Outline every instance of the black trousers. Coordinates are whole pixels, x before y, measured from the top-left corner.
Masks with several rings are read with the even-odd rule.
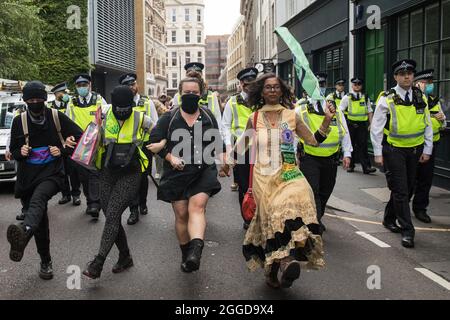
[[[359,160],[364,171],[365,171],[371,168],[371,164],[368,153],[368,139],[369,135],[368,128],[368,122],[359,122],[349,121],[348,124],[350,134],[354,151],[353,150],[350,168],[355,168],[355,163]]]
[[[70,159],[65,157],[64,160],[64,164],[66,175],[65,174],[65,179],[61,192],[63,196],[74,196],[78,197],[82,194],[80,189],[81,185],[76,168],[76,164],[71,160]]]
[[[317,212],[318,221],[320,222],[324,216],[327,203],[335,187],[337,174],[337,170],[339,163],[339,153],[330,157],[317,157],[306,154],[300,158],[300,168],[311,187],[314,194]]]
[[[417,170],[417,175],[415,185],[415,189],[413,203],[413,211],[416,212],[422,211],[426,211],[429,205],[429,200],[430,192],[433,182],[435,164],[436,148],[435,144],[432,156],[428,162],[423,164],[419,163]]]
[[[385,210],[384,221],[387,223],[393,223],[398,220],[404,236],[410,236],[414,237],[415,233],[415,229],[412,222],[409,203],[412,196],[416,179],[418,162],[423,150],[423,146],[415,148],[398,148],[388,145],[383,145],[383,155],[387,171],[386,175],[388,186],[391,191],[391,196]]]
[[[84,167],[76,163],[76,172],[83,187],[83,192],[87,200],[87,204],[88,208],[95,208],[100,209],[100,183],[99,174],[97,170],[91,170]]]
[[[46,180],[39,184],[30,195],[21,199],[21,201],[25,210],[25,217],[24,224],[32,228],[36,244],[37,250],[43,262],[47,262],[51,261],[50,254],[50,236],[49,232],[48,207],[48,201],[61,190],[54,180]]]

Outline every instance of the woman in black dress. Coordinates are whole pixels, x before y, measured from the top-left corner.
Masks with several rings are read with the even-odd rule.
[[[179,91],[182,98],[182,106],[163,115],[151,135],[150,142],[155,146],[162,143],[164,147],[157,153],[161,158],[165,159],[163,172],[158,192],[158,199],[172,204],[176,219],[176,232],[182,252],[182,271],[189,273],[199,269],[201,256],[204,245],[204,237],[206,226],[205,212],[209,198],[221,191],[221,185],[217,178],[218,172],[215,160],[215,155],[220,154],[220,159],[225,160],[225,147],[220,134],[218,123],[214,116],[208,109],[199,107],[199,101],[202,94],[202,87],[200,81],[195,78],[188,78],[181,81]],[[228,176],[230,167],[223,162],[220,172],[220,176]]]

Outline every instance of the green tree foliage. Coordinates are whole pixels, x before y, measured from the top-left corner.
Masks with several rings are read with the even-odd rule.
[[[45,48],[42,41],[44,24],[38,15],[38,8],[34,6],[32,0],[0,0],[0,78],[30,80],[39,78],[39,68],[36,63],[36,59],[45,54]]]
[[[90,71],[91,67],[89,63],[88,33],[87,22],[87,0],[34,0],[35,4],[40,8],[39,15],[45,22],[43,42],[48,51],[37,62],[40,74],[40,79],[44,82],[50,84],[55,84],[66,81],[71,81],[73,76],[77,73]],[[67,9],[72,6],[80,8],[80,29],[69,29],[67,24],[73,22],[73,11]]]

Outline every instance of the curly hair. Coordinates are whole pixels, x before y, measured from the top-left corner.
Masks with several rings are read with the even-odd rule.
[[[201,82],[202,88],[201,86],[202,94],[206,92],[207,92],[207,90],[208,86],[206,82],[203,78],[202,73],[194,70],[190,70],[186,73],[186,77],[191,78],[196,78]]]
[[[282,96],[280,100],[281,105],[288,109],[292,109],[295,101],[295,96],[292,92],[291,88],[279,77],[273,73],[268,73],[258,78],[249,85],[249,92],[248,105],[253,106],[254,112],[260,109],[266,104],[262,95],[266,81],[269,79],[277,78],[279,82],[281,87],[282,92]]]

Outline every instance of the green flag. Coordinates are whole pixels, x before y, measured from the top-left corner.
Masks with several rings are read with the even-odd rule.
[[[274,30],[284,42],[285,42],[292,53],[297,76],[301,84],[304,89],[312,99],[317,100],[322,100],[326,98],[321,95],[319,84],[317,79],[313,72],[311,71],[309,63],[300,44],[289,31],[286,27],[281,27]]]

